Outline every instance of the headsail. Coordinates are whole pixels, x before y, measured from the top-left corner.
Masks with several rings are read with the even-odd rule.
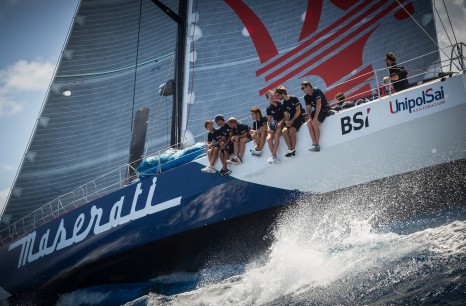
[[[26,154],[19,171],[5,209],[3,220],[12,223],[48,203],[50,211],[59,211],[61,201],[77,201],[77,206],[89,194],[99,189],[100,185],[107,186],[111,183],[97,180],[74,193],[69,192],[127,163],[134,113],[142,107],[151,107],[151,113],[148,126],[146,148],[149,153],[167,147],[169,142],[173,96],[165,97],[159,95],[159,85],[174,77],[174,57],[176,45],[176,24],[150,1],[98,1],[82,0],[73,21],[72,28],[63,50],[59,64]],[[127,168],[105,177],[115,183],[125,178]],[[178,8],[178,1],[163,1],[176,12]],[[7,222],[0,224],[0,230],[5,228]]]

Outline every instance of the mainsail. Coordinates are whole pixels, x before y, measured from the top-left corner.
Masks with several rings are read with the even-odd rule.
[[[256,1],[226,0],[222,1],[192,0],[189,4],[187,59],[189,72],[184,100],[186,104],[182,128],[191,131],[199,141],[203,139],[204,119],[211,119],[218,113],[247,120],[251,106],[267,107],[267,101],[262,97],[266,90],[284,84],[291,94],[300,96],[299,83],[306,78],[316,87],[325,90],[330,101],[339,90],[354,99],[372,96],[377,85],[387,73],[383,57],[391,50],[409,71],[410,84],[432,77],[431,68],[440,66],[434,19],[430,0],[392,1],[353,0],[309,1],[288,0]],[[13,223],[48,203],[59,206],[65,193],[68,200],[85,198],[87,193],[119,181],[126,176],[127,167],[118,168],[127,163],[134,112],[143,107],[151,107],[147,135],[146,149],[149,154],[168,146],[170,141],[172,97],[160,97],[159,86],[174,78],[177,25],[149,0],[81,0],[72,27],[32,138],[17,176],[2,219]],[[178,1],[164,0],[164,4],[177,13]],[[96,179],[113,170],[118,169],[103,182]],[[79,192],[67,193],[90,181]],[[0,230],[8,225],[3,221]]]

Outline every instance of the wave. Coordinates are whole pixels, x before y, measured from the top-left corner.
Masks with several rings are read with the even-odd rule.
[[[109,305],[124,304],[128,306],[155,305],[228,305],[337,304],[361,304],[370,303],[385,304],[434,302],[461,299],[466,291],[466,271],[464,263],[466,256],[466,205],[435,213],[382,225],[377,223],[373,210],[363,213],[354,208],[354,203],[334,204],[310,202],[304,199],[282,214],[271,233],[274,241],[266,253],[251,262],[241,265],[219,265],[194,273],[175,274],[128,286],[93,288],[63,296],[60,305],[69,305],[73,296],[72,305]],[[435,223],[435,228],[427,225]],[[114,298],[119,294],[119,302]]]

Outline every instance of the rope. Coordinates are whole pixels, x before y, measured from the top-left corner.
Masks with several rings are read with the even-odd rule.
[[[195,42],[193,38],[192,43],[192,51],[193,57],[191,86],[190,104],[189,102],[188,104],[186,118],[186,122],[185,131],[188,130],[189,121],[191,108],[192,104],[192,99],[193,95],[192,95],[194,87],[194,83],[195,63],[194,58],[195,46]],[[194,24],[192,33],[192,37],[194,38],[196,27],[196,22],[192,23]],[[197,14],[198,10],[198,1],[196,0],[195,5],[195,11]],[[189,89],[190,88],[186,89],[189,90]],[[186,136],[186,131],[185,134]]]
[[[402,7],[405,12],[412,18],[417,25],[434,43],[438,48],[440,50],[444,53],[444,55],[448,57],[448,56],[445,51],[441,50],[436,40],[433,39],[426,31],[416,20],[409,12],[399,1],[400,0],[396,0],[396,1],[400,7]]]
[[[445,3],[445,0],[443,0],[443,2],[445,9],[450,25],[450,26],[452,30],[453,35],[455,40],[455,44],[458,44],[457,38],[456,37],[455,32],[452,25],[451,20],[449,15],[448,10]]]
[[[454,45],[453,44],[450,37],[449,33],[448,33],[446,28],[444,24],[436,7],[435,2],[434,0],[433,2],[434,8],[441,23],[447,37],[450,43],[450,45]]]

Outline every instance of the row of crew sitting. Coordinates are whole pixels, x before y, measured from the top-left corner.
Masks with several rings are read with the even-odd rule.
[[[307,81],[302,81],[301,88],[305,94],[304,98],[306,107],[306,111],[297,97],[289,95],[285,86],[278,86],[275,91],[270,90],[264,95],[270,103],[266,110],[266,118],[258,107],[251,108],[253,123],[252,129],[247,124],[238,123],[236,118],[230,117],[226,122],[223,115],[217,115],[214,120],[206,120],[204,126],[209,131],[207,142],[209,164],[202,171],[208,173],[218,173],[214,166],[219,156],[223,167],[219,172],[220,175],[228,175],[232,172],[228,168],[228,164],[241,164],[246,142],[254,140],[255,144],[251,154],[259,157],[267,140],[271,155],[266,162],[271,164],[280,162],[277,153],[282,135],[288,148],[285,157],[293,157],[296,153],[296,134],[303,123],[307,124],[312,141],[312,146],[307,150],[315,152],[320,152],[319,140],[320,136],[319,125],[324,121],[330,111],[330,107],[324,93],[319,89],[315,88]],[[220,128],[215,128],[214,121]]]

